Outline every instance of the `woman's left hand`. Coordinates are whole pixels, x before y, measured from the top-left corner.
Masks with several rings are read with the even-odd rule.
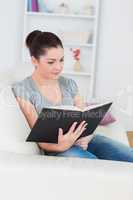
[[[88,146],[89,141],[90,142],[93,137],[93,135],[88,135],[90,136],[83,137],[79,139],[75,142],[75,145],[80,146],[83,150],[87,150]]]

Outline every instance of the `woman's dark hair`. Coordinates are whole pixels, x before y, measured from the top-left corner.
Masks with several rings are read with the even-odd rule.
[[[45,54],[46,53],[46,49],[49,49],[55,47],[55,48],[59,47],[63,48],[62,42],[61,41],[58,36],[51,32],[44,32],[37,30],[30,32],[26,39],[26,45],[28,48],[31,56],[33,56],[37,59],[39,59],[40,56]]]

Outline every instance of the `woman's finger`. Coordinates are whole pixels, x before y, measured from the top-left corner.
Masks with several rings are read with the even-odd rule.
[[[88,147],[88,144],[86,144],[76,143],[76,145],[77,145],[84,149],[85,151]]]
[[[61,128],[59,128],[58,134],[58,138],[62,137],[63,135],[63,129]]]
[[[88,147],[88,144],[78,143],[76,145],[84,149],[85,151]]]
[[[75,133],[78,139],[78,137],[86,130],[87,122],[86,125],[85,123],[81,129],[77,129],[75,132]]]
[[[76,128],[77,122],[74,122],[69,129],[68,133],[69,132],[71,132],[69,133],[74,132],[75,128]]]
[[[85,142],[80,142],[80,145],[84,145],[82,146],[89,144]]]
[[[86,129],[84,126],[82,129],[77,132],[76,131],[75,137],[76,135],[76,140]]]
[[[81,122],[77,128],[76,127],[75,134],[76,134],[80,132],[81,130],[87,126],[87,124],[84,120],[83,122]]]
[[[83,150],[87,150],[88,146],[89,145],[84,145],[82,146]]]
[[[76,141],[75,143],[76,145],[80,145],[80,141]]]

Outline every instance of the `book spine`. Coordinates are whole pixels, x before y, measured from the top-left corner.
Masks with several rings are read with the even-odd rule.
[[[38,0],[38,4],[39,12],[47,12],[47,8],[44,0]]]
[[[30,11],[28,12],[32,11],[32,0],[27,0],[27,11]]]
[[[34,12],[38,12],[38,1],[36,0],[32,0],[32,11]]]

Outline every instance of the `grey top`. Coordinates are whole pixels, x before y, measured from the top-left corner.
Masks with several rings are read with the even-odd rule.
[[[61,90],[62,96],[62,100],[60,103],[56,104],[55,104],[49,100],[43,95],[42,95],[37,86],[35,82],[30,75],[23,80],[12,84],[12,90],[16,98],[18,96],[26,100],[31,102],[34,106],[36,110],[38,115],[44,107],[56,106],[65,105],[74,105],[74,97],[78,92],[78,87],[76,83],[73,79],[67,78],[63,76],[60,76],[58,80],[59,85]]]

